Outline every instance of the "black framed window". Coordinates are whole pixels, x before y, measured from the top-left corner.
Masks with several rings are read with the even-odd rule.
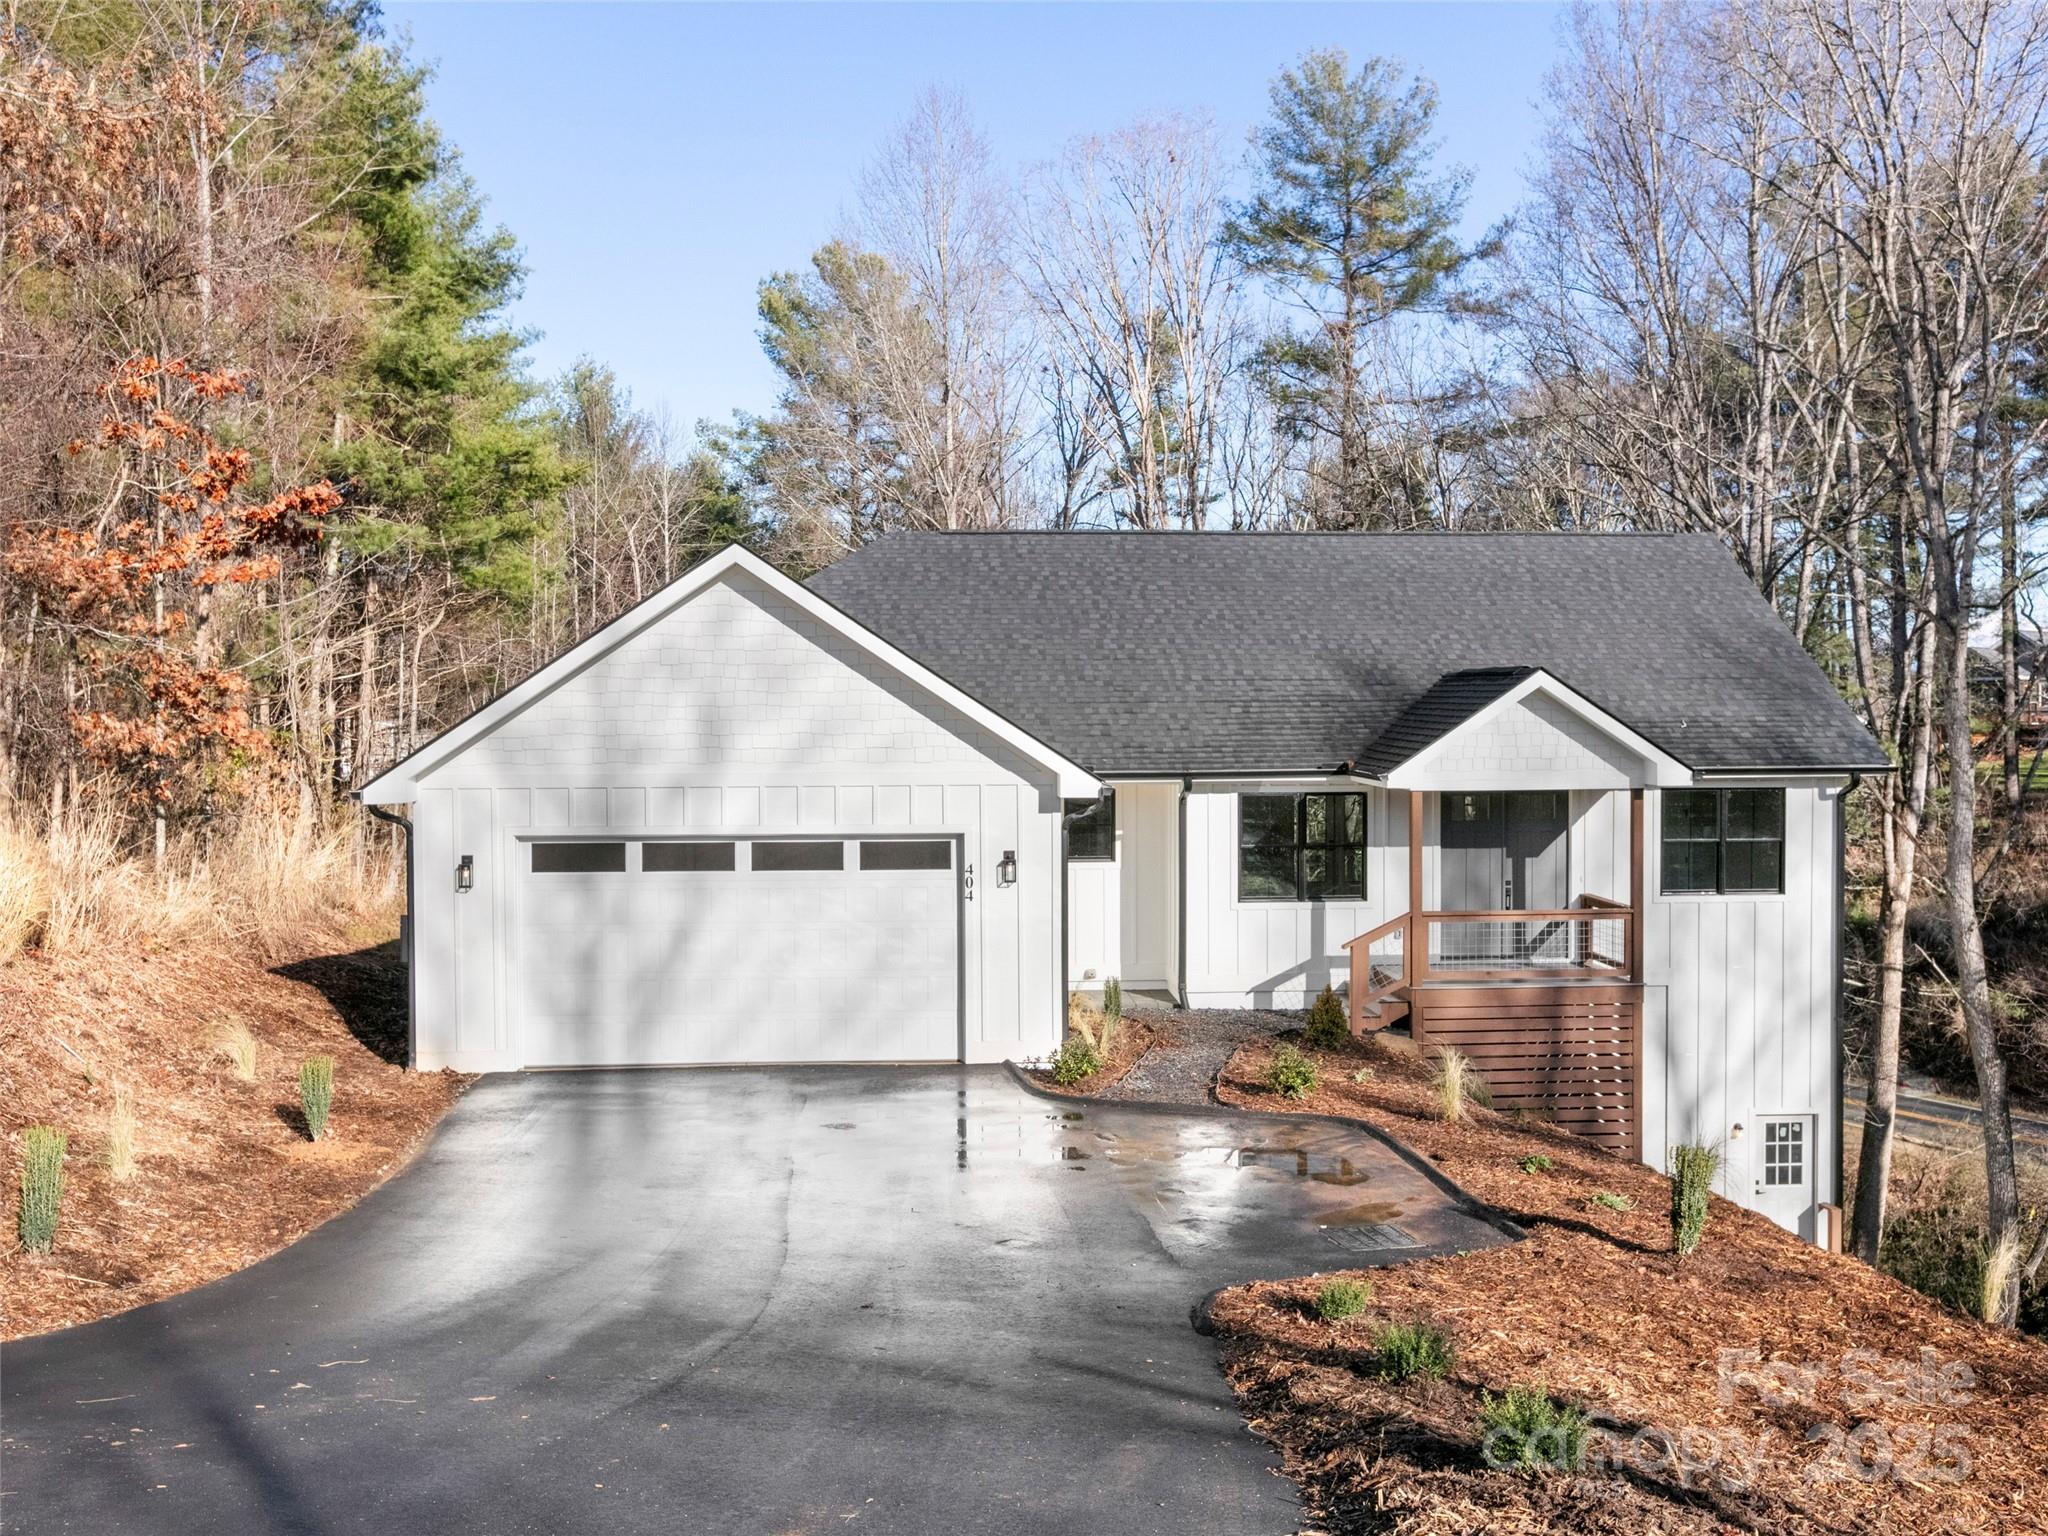
[[[736,867],[736,846],[733,842],[687,841],[683,842],[646,842],[642,844],[642,872],[733,872]]]
[[[1664,792],[1660,860],[1660,890],[1665,894],[1710,893],[1780,893],[1784,890],[1785,793],[1782,788],[1670,790]]]
[[[531,870],[535,873],[600,873],[623,872],[625,868],[625,844],[621,842],[538,842],[531,845]]]
[[[782,842],[756,841],[751,844],[751,869],[758,872],[779,871],[835,871],[844,869],[844,843],[835,841],[794,841]]]
[[[1067,832],[1067,856],[1070,862],[1109,861],[1115,858],[1115,809],[1113,792],[1107,792],[1097,798],[1069,800],[1063,802]]]
[[[1239,796],[1239,897],[1247,901],[1312,901],[1365,897],[1366,797],[1362,794],[1316,794],[1282,795],[1246,794]]]

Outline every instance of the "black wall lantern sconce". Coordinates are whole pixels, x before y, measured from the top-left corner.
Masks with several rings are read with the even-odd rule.
[[[1005,850],[999,863],[999,884],[1006,887],[1015,884],[1017,873],[1017,864],[1014,850]]]
[[[460,857],[456,870],[456,889],[458,893],[467,893],[473,889],[474,877],[473,856],[465,854]]]

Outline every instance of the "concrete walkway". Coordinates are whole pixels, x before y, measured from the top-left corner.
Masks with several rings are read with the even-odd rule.
[[[1188,1326],[1190,1304],[1223,1283],[1376,1262],[1503,1240],[1373,1139],[1327,1122],[1217,1111],[1205,1116],[1045,1101],[998,1069],[580,1072],[485,1079],[458,1104],[418,1163],[353,1210],[262,1265],[171,1301],[0,1352],[0,1527],[25,1533],[407,1532],[1026,1533],[1253,1536],[1297,1529],[1295,1494],[1239,1418],[1208,1342]]]

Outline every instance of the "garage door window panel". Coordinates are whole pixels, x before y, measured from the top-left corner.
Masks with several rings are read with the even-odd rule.
[[[649,872],[732,872],[736,870],[736,844],[732,842],[690,841],[686,842],[649,842],[642,845],[642,870]]]
[[[859,845],[859,868],[864,871],[947,870],[951,868],[951,844],[942,840],[864,840]]]
[[[531,867],[534,874],[622,873],[625,869],[625,844],[621,842],[540,842],[532,845]]]
[[[844,843],[837,841],[799,841],[779,842],[757,841],[751,845],[751,867],[754,872],[837,871],[844,869]]]

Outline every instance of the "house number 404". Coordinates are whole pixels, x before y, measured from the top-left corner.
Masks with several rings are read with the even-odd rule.
[[[965,866],[963,877],[965,900],[971,902],[974,898],[974,866],[970,863]]]

